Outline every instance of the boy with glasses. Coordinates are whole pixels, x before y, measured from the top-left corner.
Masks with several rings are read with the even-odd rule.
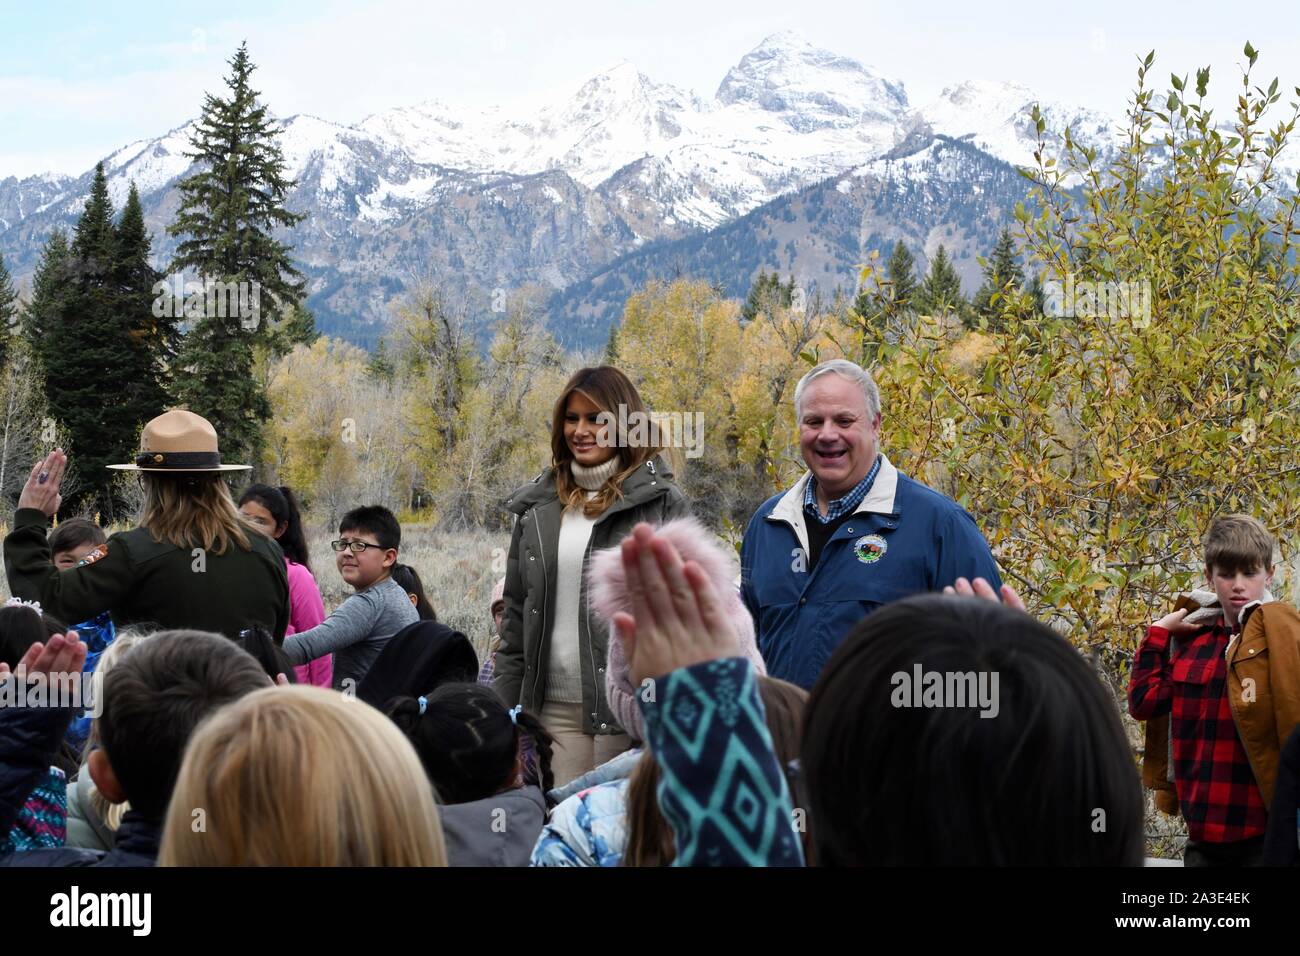
[[[319,626],[287,637],[282,647],[291,664],[300,665],[329,653],[334,653],[334,688],[352,694],[390,638],[419,617],[404,588],[390,577],[397,560],[401,534],[400,524],[390,510],[380,506],[367,506],[348,512],[339,523],[340,538],[331,543],[336,553],[336,565],[344,581],[356,590]]]

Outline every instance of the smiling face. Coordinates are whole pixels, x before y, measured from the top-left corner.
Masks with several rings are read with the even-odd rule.
[[[84,543],[76,548],[57,552],[52,555],[53,564],[60,571],[75,567],[77,563],[97,548],[95,543]]]
[[[397,549],[380,549],[376,537],[371,533],[354,529],[340,532],[339,539],[345,541],[361,541],[376,546],[367,548],[356,554],[349,547],[336,553],[336,566],[344,581],[357,590],[362,590],[387,577],[397,560]]]
[[[568,395],[564,417],[564,438],[570,453],[577,463],[585,467],[597,466],[605,463],[617,453],[607,425],[601,425],[596,418],[602,410],[583,394],[575,389]]]
[[[866,397],[859,386],[834,372],[821,375],[810,382],[803,393],[800,426],[800,442],[803,458],[817,479],[819,496],[824,494],[827,502],[843,496],[864,478],[874,463],[878,450],[881,419],[879,413],[872,417],[869,412]]]
[[[1271,583],[1274,568],[1257,568],[1250,572],[1239,569],[1231,572],[1216,565],[1212,574],[1207,574],[1207,582],[1217,595],[1221,607],[1224,608],[1229,625],[1235,627],[1241,610],[1244,606],[1252,601],[1260,599]]]

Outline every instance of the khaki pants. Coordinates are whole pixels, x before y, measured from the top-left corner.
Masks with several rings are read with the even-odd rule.
[[[555,787],[560,787],[627,750],[630,745],[630,737],[625,733],[610,735],[589,735],[582,730],[582,704],[559,702],[547,700],[542,709],[539,718],[556,740],[553,752],[552,767]]]

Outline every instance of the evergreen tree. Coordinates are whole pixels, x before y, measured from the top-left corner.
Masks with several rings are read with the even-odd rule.
[[[290,247],[272,237],[273,229],[291,227],[305,217],[285,210],[284,201],[294,182],[284,178],[284,160],[275,139],[275,127],[249,80],[255,67],[243,43],[230,62],[226,98],[208,94],[187,155],[198,162],[200,170],[180,183],[181,207],[168,233],[182,238],[171,269],[194,274],[206,281],[243,284],[242,288],[257,291],[258,308],[241,315],[200,315],[184,339],[180,364],[185,371],[177,377],[177,397],[192,410],[210,419],[221,437],[223,458],[234,461],[255,461],[260,457],[261,424],[271,415],[263,384],[254,375],[255,346],[274,351],[276,329],[299,305],[304,292],[304,280],[289,258]]]
[[[111,521],[115,514],[110,475],[104,466],[128,458],[136,447],[140,423],[137,395],[140,360],[150,358],[134,340],[128,314],[131,290],[127,286],[102,162],[96,168],[89,197],[74,232],[73,240],[56,276],[39,276],[37,281],[59,283],[50,302],[39,305],[39,354],[44,371],[50,416],[66,428],[83,482],[81,494],[65,495],[60,514],[78,513],[90,497],[94,508]],[[32,304],[48,290],[39,288]]]
[[[602,363],[609,365],[618,365],[618,335],[619,327],[616,319],[611,325],[609,331],[606,346],[603,354]]]
[[[120,299],[119,310],[127,332],[124,355],[130,370],[125,379],[122,399],[138,429],[172,403],[168,388],[168,372],[179,346],[177,321],[162,302],[156,309],[153,287],[163,277],[149,262],[151,239],[147,232],[137,189],[133,182],[116,232],[117,246],[114,276]]]
[[[20,331],[43,368],[48,344],[44,333],[53,327],[61,318],[64,309],[63,298],[67,293],[70,251],[66,234],[57,228],[47,240],[33,279],[32,297],[23,310]]]
[[[991,299],[995,293],[1003,297],[1021,292],[1025,284],[1025,277],[1017,256],[1010,230],[1005,228],[1001,232],[993,250],[984,268],[984,283],[976,294],[972,307],[975,319],[983,318],[991,328],[1000,328],[1004,298],[995,303]]]
[[[298,344],[310,345],[318,339],[320,334],[315,325],[314,313],[300,300],[296,305],[286,309],[272,337],[272,354],[277,357],[287,354]]]
[[[940,244],[931,260],[929,269],[918,290],[916,304],[919,311],[932,315],[965,314],[967,303],[962,293],[960,278],[947,254],[944,246]]]
[[[751,322],[760,315],[778,308],[789,308],[793,302],[794,280],[792,274],[786,283],[781,283],[778,272],[768,274],[763,268],[751,287],[741,311],[742,323]]]
[[[396,366],[388,349],[385,338],[381,337],[378,342],[374,351],[371,355],[367,364],[367,374],[373,379],[387,383],[393,383],[396,373]]]
[[[908,310],[914,308],[918,284],[915,273],[915,259],[900,239],[896,244],[886,267],[887,276],[892,286],[894,301],[898,310]]]
[[[18,295],[2,256],[0,254],[0,367],[4,366],[8,356],[10,339],[18,320],[19,311],[18,304]]]

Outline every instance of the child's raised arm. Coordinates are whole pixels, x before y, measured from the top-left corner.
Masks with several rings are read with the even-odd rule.
[[[371,632],[383,612],[383,598],[371,590],[351,594],[328,618],[317,626],[285,638],[282,649],[292,665],[301,665],[327,654],[333,653],[365,639]]]

